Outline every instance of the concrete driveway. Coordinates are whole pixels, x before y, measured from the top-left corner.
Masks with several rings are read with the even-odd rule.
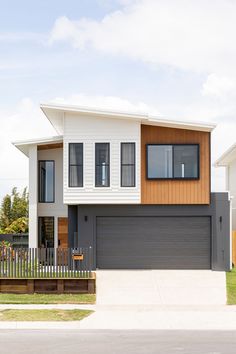
[[[214,272],[210,270],[97,270],[97,305],[185,305],[226,305],[226,281],[224,272]]]

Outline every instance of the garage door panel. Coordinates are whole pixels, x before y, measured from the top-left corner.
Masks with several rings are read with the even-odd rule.
[[[97,268],[104,269],[209,269],[209,264],[205,260],[205,258],[199,259],[193,259],[189,260],[188,258],[184,259],[180,259],[179,262],[175,259],[174,260],[170,259],[168,260],[165,258],[161,258],[157,260],[155,259],[149,259],[148,264],[146,258],[139,257],[135,260],[134,258],[131,262],[129,258],[117,258],[119,259],[111,258],[107,258],[103,260],[102,265],[104,265]],[[191,262],[191,266],[189,265]]]
[[[210,218],[208,217],[97,217],[97,264],[98,268],[116,268],[120,269],[124,268],[145,269],[210,269]]]

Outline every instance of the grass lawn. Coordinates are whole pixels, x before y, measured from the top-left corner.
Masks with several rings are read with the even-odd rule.
[[[233,268],[232,271],[226,273],[227,292],[227,303],[230,305],[235,305],[236,303],[236,268]]]
[[[0,293],[0,304],[91,304],[95,303],[96,299],[96,295],[94,294],[54,294],[8,294]]]
[[[94,311],[86,310],[15,310],[9,309],[11,310],[6,310],[0,311],[0,321],[79,321],[86,317],[90,315]]]

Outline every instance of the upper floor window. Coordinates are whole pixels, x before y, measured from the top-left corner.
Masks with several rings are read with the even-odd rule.
[[[151,144],[147,146],[147,178],[150,179],[199,179],[199,144],[189,144],[185,145],[181,144],[171,145],[165,145]]]
[[[95,186],[98,187],[109,187],[110,185],[110,144],[108,143],[96,143],[95,146]]]
[[[69,146],[69,187],[83,187],[83,143],[70,143]]]
[[[121,187],[135,187],[135,143],[121,143]]]
[[[54,161],[39,161],[39,169],[38,173],[39,179],[38,177],[39,189],[39,198],[38,198],[40,203],[54,203],[55,186],[54,185],[54,172],[55,168],[54,165]]]

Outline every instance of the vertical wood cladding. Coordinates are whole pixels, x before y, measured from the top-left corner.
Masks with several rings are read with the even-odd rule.
[[[58,240],[60,244],[59,243],[59,248],[68,248],[68,218],[66,217],[59,217],[58,220]]]
[[[141,204],[210,204],[210,133],[198,131],[181,129],[142,125],[141,128]],[[200,144],[200,180],[148,180],[146,174],[146,144],[193,144]]]

